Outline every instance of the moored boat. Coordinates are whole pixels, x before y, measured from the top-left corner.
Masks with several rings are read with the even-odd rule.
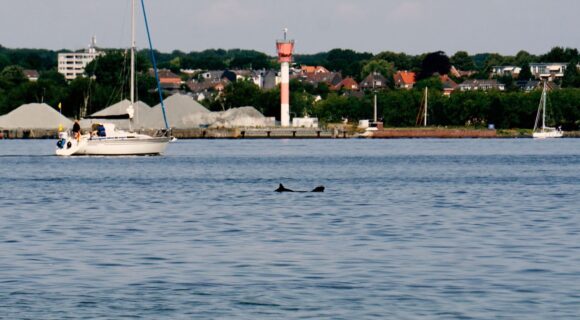
[[[535,123],[533,131],[533,138],[539,139],[554,138],[559,138],[563,136],[563,131],[559,128],[550,127],[546,126],[546,117],[547,95],[547,85],[546,81],[544,81],[542,94],[539,105]],[[539,123],[541,117],[541,127]]]

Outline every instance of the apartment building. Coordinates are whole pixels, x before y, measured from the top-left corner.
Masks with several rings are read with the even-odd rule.
[[[73,80],[79,76],[83,76],[86,66],[97,57],[105,53],[97,51],[96,46],[96,38],[92,36],[91,43],[88,48],[83,52],[61,53],[58,54],[58,72],[64,75],[67,80]]]

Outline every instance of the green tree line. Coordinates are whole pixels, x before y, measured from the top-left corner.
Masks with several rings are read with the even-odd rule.
[[[446,96],[438,89],[430,89],[429,94],[428,123],[433,126],[463,126],[484,127],[493,123],[497,129],[524,128],[533,128],[541,94],[540,89],[530,92],[470,91],[453,93],[450,97]],[[336,123],[347,119],[352,123],[364,119],[372,119],[374,92],[367,92],[361,97],[356,97],[340,92],[332,92],[325,88],[319,88],[293,80],[290,84],[291,90],[291,116],[301,116],[308,115],[318,117],[322,123]],[[254,106],[265,115],[279,118],[280,104],[280,89],[263,91],[250,81],[239,81],[228,86],[220,97],[205,104],[211,109],[216,111],[245,106]],[[385,126],[396,127],[410,127],[415,125],[423,96],[423,90],[419,87],[412,90],[389,90],[377,92],[378,118],[383,119]],[[548,95],[549,125],[562,126],[567,130],[577,130],[580,123],[580,89],[573,88],[551,91]],[[323,99],[316,102],[318,95]],[[438,84],[434,79],[427,79]]]
[[[542,90],[536,90],[531,92],[469,91],[453,93],[449,98],[436,91],[430,91],[429,97],[428,118],[429,125],[440,126],[466,126],[483,127],[493,123],[497,129],[524,128],[533,128]],[[399,90],[379,93],[379,107],[386,126],[405,127],[414,126],[422,99],[422,92],[418,90],[403,91]],[[578,130],[580,115],[580,89],[573,88],[551,91],[548,95],[548,124],[554,126],[562,126],[567,130]]]
[[[155,52],[160,68],[167,68],[177,71],[181,69],[199,69],[208,70],[252,68],[259,69],[277,67],[276,58],[255,50],[233,49],[229,50],[219,49],[210,49],[202,51],[193,51],[188,53],[177,50],[170,53]],[[353,76],[360,80],[360,74],[364,65],[370,60],[383,60],[391,63],[396,70],[403,70],[420,71],[426,54],[412,55],[387,51],[374,54],[367,52],[359,52],[348,49],[332,49],[331,51],[312,54],[295,54],[295,60],[296,64],[315,65],[321,65],[332,71],[341,71],[344,76]],[[496,53],[479,53],[471,55],[465,51],[459,51],[449,57],[450,63],[458,69],[477,71],[486,78],[493,66],[511,65],[520,66],[534,62],[551,62],[578,63],[580,56],[578,50],[574,48],[553,47],[549,52],[539,55],[535,55],[522,50],[514,55],[503,55]],[[56,51],[41,49],[14,49],[6,48],[0,45],[0,70],[11,65],[17,65],[25,69],[34,69],[40,71],[52,70],[56,68],[58,53],[71,51],[63,50]]]
[[[375,55],[344,49],[334,49],[328,52],[309,55],[296,55],[296,64],[321,65],[359,80],[371,72],[381,72],[389,79],[396,70],[415,70],[424,79],[416,84],[417,90],[406,91],[388,90],[378,93],[380,116],[389,126],[408,126],[414,124],[421,94],[419,89],[428,86],[436,91],[431,95],[430,122],[434,125],[482,125],[493,122],[498,128],[531,127],[539,99],[538,92],[527,93],[519,92],[515,86],[506,86],[514,91],[507,92],[477,92],[455,93],[449,98],[435,92],[441,89],[440,81],[430,77],[433,72],[444,73],[452,64],[460,69],[474,70],[488,76],[487,72],[493,65],[527,65],[531,62],[569,62],[562,84],[565,89],[550,92],[554,122],[570,127],[578,126],[578,90],[580,79],[576,66],[579,57],[577,49],[555,47],[547,54],[536,56],[520,50],[515,56],[503,56],[496,54],[482,54],[470,55],[462,50],[449,57],[442,52],[418,55],[410,55],[385,51]],[[56,52],[47,50],[25,49],[8,49],[0,46],[0,114],[4,114],[25,103],[44,102],[55,107],[62,102],[64,115],[77,118],[84,106],[88,115],[128,96],[128,64],[126,51],[109,50],[107,55],[94,61],[86,67],[87,76],[68,82],[56,71]],[[352,120],[372,118],[372,94],[368,92],[362,96],[343,95],[343,92],[331,92],[326,84],[313,85],[291,81],[291,98],[293,117],[307,114],[319,117],[322,122],[338,122],[345,118]],[[159,65],[177,71],[183,68],[207,70],[229,68],[266,68],[277,67],[275,58],[253,50],[231,50],[214,49],[187,53],[176,51],[169,53],[155,52]],[[231,84],[222,95],[205,103],[211,110],[224,110],[229,108],[249,105],[254,106],[268,116],[279,116],[279,90],[262,91],[251,83],[242,81]],[[138,87],[138,98],[151,105],[157,104],[154,80],[147,72],[151,65],[148,58],[148,52],[144,50],[137,53]],[[40,70],[40,79],[36,82],[28,82],[21,71],[28,68]],[[515,79],[501,79],[507,83]],[[316,102],[318,96],[323,100]]]

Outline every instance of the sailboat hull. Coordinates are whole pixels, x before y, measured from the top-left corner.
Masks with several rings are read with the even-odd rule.
[[[92,139],[87,139],[83,137],[79,142],[73,139],[63,143],[63,148],[57,148],[56,154],[60,156],[96,155],[103,156],[140,155],[158,155],[164,152],[170,140],[169,137],[128,138],[114,138]]]
[[[556,138],[560,138],[563,136],[563,132],[561,131],[553,130],[555,131],[551,131],[535,132],[533,134],[533,138],[538,139]]]
[[[77,154],[84,155],[155,155],[162,154],[165,150],[170,139],[165,137],[161,138],[137,139],[113,139],[93,140],[89,140],[84,149],[82,147]]]

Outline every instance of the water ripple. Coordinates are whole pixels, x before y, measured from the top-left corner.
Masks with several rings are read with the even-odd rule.
[[[139,319],[386,319],[576,319],[579,312],[580,218],[577,207],[580,202],[580,151],[574,138],[539,145],[530,139],[504,140],[400,140],[308,140],[180,141],[170,146],[166,157],[88,157],[64,159],[52,156],[52,141],[0,141],[0,179],[4,187],[0,195],[0,318],[22,319],[134,318]],[[325,184],[326,193],[274,193],[279,182],[299,191]]]

